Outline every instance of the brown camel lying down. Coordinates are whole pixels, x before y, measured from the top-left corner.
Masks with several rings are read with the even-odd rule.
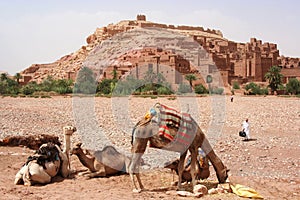
[[[96,177],[104,177],[108,175],[114,175],[124,172],[122,173],[126,173],[128,172],[128,168],[130,161],[130,159],[124,155],[120,153],[112,146],[106,146],[103,150],[99,151],[99,150],[92,153],[88,151],[84,152],[84,151],[81,147],[82,143],[77,143],[71,151],[71,154],[76,154],[82,164],[89,169],[89,171],[78,174],[91,178]]]
[[[200,157],[197,161],[196,166],[197,164],[196,171],[196,179],[199,180],[206,179],[208,178],[210,174],[208,160],[206,157]],[[188,182],[192,181],[191,171],[191,167],[189,158],[186,158],[185,160],[184,169],[182,175],[182,181],[185,182],[185,181]],[[174,161],[166,163],[165,169],[166,168],[171,169],[171,170],[176,172],[177,176],[179,174],[178,171],[179,159],[174,160]]]

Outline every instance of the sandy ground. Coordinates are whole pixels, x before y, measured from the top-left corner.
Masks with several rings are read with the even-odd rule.
[[[160,98],[155,99],[145,98],[84,98],[54,97],[49,99],[23,98],[12,98],[6,97],[0,99],[0,139],[12,135],[26,135],[46,133],[56,135],[63,141],[62,126],[69,124],[74,125],[79,129],[72,138],[72,143],[82,141],[86,148],[99,149],[108,144],[113,144],[126,153],[130,152],[130,130],[135,122],[153,105],[158,102],[183,110],[188,110],[199,123],[213,145],[216,152],[230,170],[229,182],[242,184],[253,188],[266,199],[300,199],[300,102],[300,98],[266,97],[256,97],[234,96],[234,102],[230,102],[228,95],[223,97],[179,98],[174,99]],[[24,147],[0,147],[0,199],[190,199],[166,194],[167,191],[175,191],[176,187],[171,186],[172,174],[169,170],[160,168],[161,161],[157,162],[147,155],[156,151],[151,148],[145,156],[146,162],[151,164],[151,170],[147,170],[142,175],[142,181],[148,190],[139,194],[133,194],[129,176],[124,175],[102,178],[86,179],[75,174],[66,180],[56,176],[51,184],[28,187],[13,184],[15,175],[27,158],[33,151]],[[244,142],[238,135],[242,122],[245,118],[249,118],[252,141]],[[216,195],[206,195],[201,199],[243,199],[233,194],[218,194]],[[78,171],[84,169],[76,157],[72,156],[72,168]],[[212,166],[211,175],[207,182],[217,181]],[[161,153],[161,158],[165,161],[164,153]]]

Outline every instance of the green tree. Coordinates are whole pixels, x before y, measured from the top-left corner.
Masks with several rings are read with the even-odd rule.
[[[103,79],[102,81],[98,83],[97,88],[97,92],[103,94],[111,94],[112,90],[111,92],[111,83],[115,80],[111,79]]]
[[[238,82],[236,81],[234,81],[233,84],[233,89],[240,89],[240,86]]]
[[[300,93],[300,82],[299,80],[295,78],[291,78],[286,85],[286,90],[287,92],[295,95]]]
[[[118,77],[117,76],[118,74],[116,69],[115,68],[112,72],[113,78],[115,80],[117,80]]]
[[[53,84],[53,88],[52,86],[53,91],[54,91],[60,94],[72,93],[72,89],[73,81],[69,79],[70,80],[64,79],[58,79],[60,80],[55,80]]]
[[[265,75],[265,79],[268,80],[269,84],[268,87],[271,88],[271,93],[274,94],[275,90],[276,92],[278,88],[282,83],[282,79],[283,75],[279,72],[281,72],[281,68],[277,66],[272,66],[269,70]]]
[[[192,86],[193,81],[197,80],[196,76],[193,74],[189,74],[185,75],[185,79],[189,82],[189,84],[192,91],[193,84]]]
[[[198,94],[207,94],[208,92],[208,90],[201,84],[195,85],[195,86],[194,90],[195,88],[195,93]]]
[[[40,88],[42,91],[49,92],[54,90],[55,82],[52,76],[47,76],[47,78],[43,80],[41,84],[40,83]]]
[[[18,83],[14,80],[8,77],[9,76],[5,73],[2,73],[0,79],[0,94],[12,94],[14,95],[19,93],[19,90]]]
[[[261,88],[260,86],[253,82],[251,82],[245,86],[245,90],[247,91],[249,95],[267,95],[268,93],[268,92],[267,88]]]
[[[7,73],[2,73],[0,79],[0,81],[4,81],[8,79],[8,77]]]
[[[19,86],[20,80],[22,77],[20,73],[16,73],[14,77],[15,81],[16,80]]]
[[[152,91],[151,90],[156,92],[157,87],[156,86],[157,84],[162,85],[164,84],[165,80],[164,76],[160,73],[154,73],[152,69],[149,69],[146,73],[145,77],[144,78],[144,79],[147,85],[144,88],[144,89],[150,91],[148,90]],[[149,84],[147,84],[148,81]]]

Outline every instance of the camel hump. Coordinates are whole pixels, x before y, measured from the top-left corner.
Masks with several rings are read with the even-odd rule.
[[[96,151],[94,152],[95,158],[99,161],[101,161],[114,158],[119,157],[121,154],[112,146],[107,146],[103,148],[104,149],[100,151]]]
[[[103,150],[94,152],[94,155],[97,161],[102,163],[107,166],[110,166],[111,168],[119,170],[123,168],[125,160],[125,156],[117,151],[113,146],[106,146]]]
[[[105,148],[101,151],[104,152],[107,154],[116,155],[114,154],[119,154],[119,153],[115,148],[115,147],[108,145],[110,146],[103,147]]]

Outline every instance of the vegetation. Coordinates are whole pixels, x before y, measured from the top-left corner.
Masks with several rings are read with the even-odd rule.
[[[197,85],[196,85],[194,89],[196,94],[207,94],[208,92],[208,90],[201,84]]]
[[[104,79],[97,84],[93,71],[86,67],[84,67],[79,71],[77,80],[75,84],[70,80],[62,79],[56,80],[49,76],[40,83],[34,82],[30,82],[24,86],[20,85],[20,79],[23,77],[18,73],[14,76],[10,78],[7,74],[0,74],[0,95],[7,95],[17,97],[38,97],[47,98],[55,94],[65,94],[75,92],[73,93],[93,94],[96,92],[98,96],[125,95],[129,95],[133,94],[147,97],[149,96],[154,97],[158,95],[170,95],[174,94],[169,83],[166,80],[161,73],[154,73],[151,69],[147,72],[143,80],[136,79],[135,77],[130,75],[123,79],[118,79],[118,74],[116,70],[113,70],[112,75],[113,79]],[[300,81],[295,78],[290,79],[286,86],[282,85],[282,76],[280,73],[281,68],[274,66],[266,73],[265,77],[269,82],[269,86],[272,92],[281,90],[285,90],[289,93],[295,95],[300,95]],[[251,82],[245,86],[246,94],[253,95],[268,95],[268,88],[261,87],[255,83]],[[196,76],[192,74],[188,74],[184,77],[189,83],[181,83],[177,91],[178,94],[191,93],[193,81],[196,80]],[[194,87],[195,94],[223,94],[225,88],[212,88],[208,89],[200,83]],[[240,89],[240,86],[238,82],[233,82],[233,87],[232,91],[234,95],[234,89]]]
[[[234,81],[233,84],[233,89],[240,89],[240,86],[238,82]]]
[[[299,80],[295,78],[291,78],[286,85],[286,91],[291,94],[295,95],[300,94],[300,82]]]
[[[222,95],[224,91],[224,88],[212,88],[211,93],[214,94]]]
[[[179,83],[179,87],[177,93],[180,94],[190,93],[192,89],[191,90],[191,86],[185,83],[181,83],[180,85]]]
[[[267,87],[271,88],[271,93],[274,94],[274,92],[278,89],[281,84],[282,86],[282,79],[283,75],[279,72],[281,72],[281,68],[277,66],[272,66],[269,70],[265,75],[265,79],[268,80],[269,84],[269,86]]]
[[[18,95],[24,97],[24,95],[27,96],[33,95],[34,93],[43,91],[46,92],[50,92],[52,91],[56,93],[61,94],[72,93],[73,81],[71,80],[62,79],[58,80],[54,80],[52,77],[48,76],[42,83],[38,84],[34,81],[22,86],[19,83],[21,76],[18,72],[13,78],[9,78],[6,74],[1,74],[0,79],[0,95],[5,95],[16,96]]]
[[[193,84],[192,86],[193,81],[197,80],[196,76],[193,74],[187,74],[186,76],[185,74],[185,78],[189,83],[191,91],[192,89],[192,88]]]
[[[266,88],[261,88],[260,86],[253,82],[251,82],[245,86],[245,89],[248,95],[267,95],[268,93],[268,89]]]

